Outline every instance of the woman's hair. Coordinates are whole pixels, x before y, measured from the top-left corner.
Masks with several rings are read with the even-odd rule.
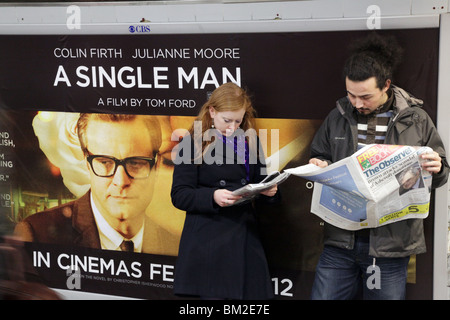
[[[209,108],[212,107],[218,112],[235,111],[245,109],[244,116],[239,128],[245,131],[255,128],[255,122],[256,112],[252,105],[252,102],[250,97],[245,90],[234,83],[229,82],[220,86],[213,91],[206,103],[202,106],[198,115],[194,121],[201,121],[202,131],[202,136],[208,129],[212,129],[213,121],[210,115]],[[203,141],[201,150],[204,151],[205,149],[212,141]],[[193,137],[194,131],[194,123],[189,130],[191,137]]]
[[[355,42],[351,49],[351,54],[345,63],[343,73],[344,78],[347,78],[352,81],[364,81],[372,77],[376,78],[377,87],[381,89],[385,86],[386,80],[393,78],[393,72],[401,60],[402,50],[393,36],[383,37],[374,32],[365,38]]]
[[[245,113],[240,128],[245,131],[251,128],[254,128],[254,121],[256,113],[251,101],[250,97],[245,90],[232,82],[228,82],[220,86],[213,91],[208,100],[202,107],[195,121],[202,121],[202,133],[211,128],[213,123],[209,111],[209,107],[213,107],[217,112],[234,111],[245,109]],[[193,125],[189,131],[193,135]]]

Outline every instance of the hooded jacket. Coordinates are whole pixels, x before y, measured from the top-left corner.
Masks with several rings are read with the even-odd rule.
[[[428,146],[438,153],[442,159],[442,167],[440,172],[433,175],[432,188],[440,187],[447,182],[449,168],[443,143],[429,115],[422,109],[423,101],[414,97],[403,89],[392,85],[392,89],[395,99],[393,109],[394,113],[389,122],[384,144],[420,146]],[[311,158],[317,158],[332,163],[350,156],[357,151],[358,140],[357,135],[357,121],[353,115],[354,109],[346,96],[337,101],[336,108],[331,111],[317,132],[312,142],[311,149]],[[375,257],[403,257],[415,254],[425,253],[426,249],[422,219],[408,219],[376,228],[370,229],[370,249],[369,254]],[[325,222],[324,239],[324,244],[349,249],[353,249],[356,232],[340,229]]]

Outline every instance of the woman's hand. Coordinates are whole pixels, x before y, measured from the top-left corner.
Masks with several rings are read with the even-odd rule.
[[[232,191],[231,191],[224,189],[219,189],[214,192],[214,201],[221,207],[225,207],[233,205],[235,202],[241,198],[241,196],[236,196],[232,195]]]
[[[260,193],[264,195],[270,197],[272,197],[276,194],[277,190],[277,185],[272,186],[271,188],[261,192]]]

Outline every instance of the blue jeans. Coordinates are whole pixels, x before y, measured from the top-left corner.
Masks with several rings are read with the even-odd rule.
[[[349,250],[326,245],[325,246],[318,263],[311,297],[314,300],[346,300],[354,298],[362,284],[363,299],[367,300],[401,300],[405,299],[407,272],[407,266],[409,261],[409,257],[399,258],[375,258],[369,255],[369,242],[356,239],[355,244],[353,249]]]

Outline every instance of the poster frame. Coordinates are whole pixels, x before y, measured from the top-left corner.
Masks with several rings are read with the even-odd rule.
[[[367,30],[367,18],[363,18],[302,19],[275,21],[271,20],[253,21],[231,21],[150,23],[152,34],[218,33],[244,33],[326,31]],[[450,150],[450,109],[444,107],[450,105],[450,92],[444,89],[450,87],[450,61],[443,59],[450,54],[450,13],[438,15],[403,16],[381,17],[383,29],[433,28],[440,27],[439,79],[438,84],[437,127],[447,149]],[[435,212],[441,214],[435,214],[434,233],[434,243],[429,245],[433,251],[433,299],[448,299],[448,276],[447,272],[449,191],[447,185],[436,191],[435,204]],[[68,30],[66,25],[61,23],[24,23],[20,24],[8,23],[0,23],[0,34],[59,34],[63,33],[78,34],[129,34],[128,28],[131,23],[96,23],[85,24],[80,30]],[[121,297],[57,289],[57,291],[66,299],[116,299]],[[19,11],[31,8],[27,6],[14,9]],[[43,9],[56,6],[41,4]],[[0,11],[11,7],[1,5]],[[139,10],[139,6],[134,6],[135,10]]]

